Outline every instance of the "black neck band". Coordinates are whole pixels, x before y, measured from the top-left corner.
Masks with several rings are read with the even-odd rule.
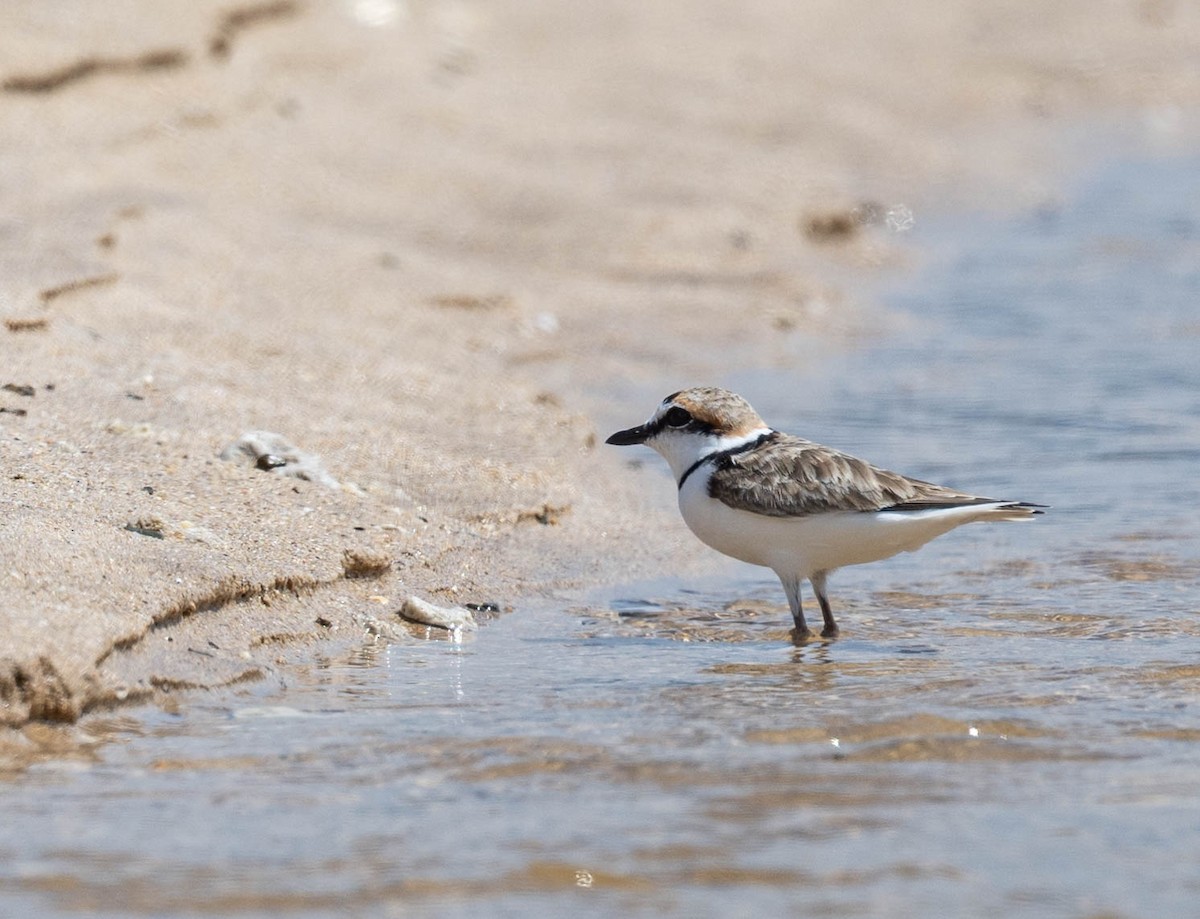
[[[754,449],[771,440],[777,436],[777,432],[772,430],[764,433],[752,441],[724,450],[715,452],[702,457],[693,463],[680,478],[677,486],[680,491],[688,478],[703,464],[710,461],[715,463],[741,453]]]
[[[710,454],[695,461],[682,475],[678,483],[678,488],[680,491],[687,480],[698,467],[711,458],[716,454]]]

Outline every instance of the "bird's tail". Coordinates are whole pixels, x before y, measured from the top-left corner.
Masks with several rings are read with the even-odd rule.
[[[987,510],[985,514],[980,515],[980,519],[1022,521],[1044,513],[1043,509],[1049,506],[1025,502],[1011,502],[997,504]]]

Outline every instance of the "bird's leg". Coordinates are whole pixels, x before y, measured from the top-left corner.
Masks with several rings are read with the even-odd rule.
[[[839,628],[834,619],[826,593],[826,584],[827,572],[821,571],[810,576],[810,581],[820,606],[824,622],[824,627],[821,633],[823,637],[836,637],[839,633]]]
[[[810,634],[802,609],[801,594],[801,579],[780,575],[781,581],[786,593],[794,622],[794,630],[796,637],[804,637]]]

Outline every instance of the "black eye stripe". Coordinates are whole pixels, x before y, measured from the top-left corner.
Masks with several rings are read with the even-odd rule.
[[[693,433],[708,434],[713,432],[713,426],[709,423],[695,418],[685,409],[679,406],[673,406],[654,422],[647,424],[647,437],[656,437],[668,428],[678,431],[685,431]]]
[[[662,419],[664,425],[670,427],[678,428],[683,427],[690,423],[693,419],[690,413],[686,410],[678,406],[674,406],[666,412]]]

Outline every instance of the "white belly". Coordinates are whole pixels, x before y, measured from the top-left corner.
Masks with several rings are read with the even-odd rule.
[[[708,546],[742,561],[807,578],[817,572],[884,559],[904,551],[912,551],[953,528],[986,515],[991,506],[941,509],[917,512],[835,512],[802,517],[772,517],[732,508],[707,495],[707,476],[691,476],[679,494],[680,511],[689,529]]]

